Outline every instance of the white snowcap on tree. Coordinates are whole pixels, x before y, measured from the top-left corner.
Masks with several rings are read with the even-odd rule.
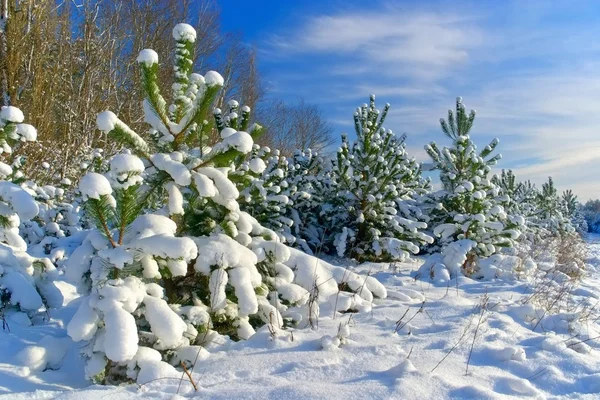
[[[172,33],[175,40],[179,41],[184,40],[182,41],[196,42],[196,31],[191,25],[184,23],[178,23],[174,28]]]
[[[118,117],[114,113],[110,111],[105,111],[98,114],[96,120],[98,129],[104,132],[108,132],[112,131],[115,127],[115,125],[118,121]]]
[[[0,198],[5,202],[6,202],[11,211],[18,215],[21,220],[28,220],[33,218],[38,214],[39,209],[37,204],[31,195],[20,187],[8,181],[0,181]],[[6,215],[5,211],[3,210],[2,214]]]
[[[149,67],[153,65],[154,64],[158,64],[158,55],[154,50],[150,49],[144,49],[142,50],[141,50],[137,58],[137,62],[140,63],[144,63]]]
[[[110,161],[110,168],[108,176],[111,181],[112,186],[116,188],[124,188],[124,189],[142,182],[143,180],[140,175],[145,169],[144,163],[136,156],[129,154],[117,154]]]
[[[36,128],[29,124],[27,124],[19,123],[16,128],[17,128],[17,132],[20,136],[21,141],[36,141],[37,137],[37,132]]]
[[[208,71],[204,76],[205,82],[208,87],[211,87],[216,85],[221,86],[225,85],[224,84],[224,79],[218,72],[214,71]]]
[[[106,177],[100,174],[91,172],[85,175],[81,180],[79,184],[79,189],[84,199],[100,199],[100,197],[104,195],[108,195],[112,194],[112,189],[110,183]]]
[[[13,106],[3,106],[0,111],[0,119],[5,121],[9,121],[15,123],[20,123],[24,120],[24,116],[22,111],[18,108]]]

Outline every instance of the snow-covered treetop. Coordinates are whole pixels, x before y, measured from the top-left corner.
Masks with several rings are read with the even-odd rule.
[[[440,123],[443,131],[448,137],[454,140],[459,140],[459,137],[468,135],[474,121],[476,113],[473,109],[467,117],[465,106],[462,102],[462,97],[456,97],[456,109],[454,114],[452,110],[448,110],[448,120],[440,119]]]
[[[4,126],[7,122],[20,123],[24,121],[24,116],[22,112],[19,108],[12,106],[3,106],[0,110],[0,127]]]
[[[0,110],[0,153],[12,153],[13,149],[11,148],[19,142],[31,142],[37,140],[37,130],[31,125],[22,123],[24,120],[24,116],[22,112],[19,108],[12,106],[3,106]],[[2,175],[10,175],[12,172]]]
[[[232,135],[237,131],[241,131],[248,132],[254,140],[262,134],[263,130],[261,126],[257,124],[249,125],[250,121],[251,111],[250,107],[246,106],[241,107],[241,114],[239,104],[236,100],[230,100],[227,104],[227,108],[224,114],[221,109],[217,108],[213,109],[213,115],[217,129],[220,133],[220,137],[224,139]]]
[[[204,76],[192,72],[194,57],[194,42],[196,38],[196,31],[189,24],[177,24],[173,30],[173,36],[176,41],[175,51],[174,82],[172,86],[172,102],[169,106],[162,94],[158,82],[158,55],[153,49],[145,49],[140,52],[137,59],[142,71],[142,79],[146,97],[143,102],[145,120],[150,126],[150,133],[154,142],[148,144],[142,137],[132,130],[112,112],[108,111],[99,114],[97,118],[98,128],[130,148],[138,155],[148,159],[152,148],[167,151],[177,150],[182,146],[203,148],[211,127],[205,119],[215,97],[224,83],[223,77],[215,71],[208,71]]]
[[[181,41],[196,42],[196,32],[194,28],[190,25],[185,23],[178,23],[174,28],[172,33],[173,37],[177,41]]]
[[[453,192],[464,182],[478,179],[486,183],[486,178],[492,167],[502,158],[501,154],[492,155],[500,140],[494,139],[479,152],[469,134],[475,119],[475,111],[473,110],[467,115],[462,99],[458,97],[456,103],[456,111],[449,110],[447,120],[441,119],[440,123],[443,133],[453,141],[452,146],[440,148],[434,141],[424,147],[433,162],[433,169],[440,170],[440,179],[446,191]]]
[[[79,189],[81,193],[84,200],[89,199],[99,199],[103,196],[112,194],[112,189],[109,180],[103,175],[96,173],[91,172],[85,175],[80,181],[79,185]]]
[[[204,78],[206,85],[209,87],[219,86],[219,87],[223,86],[224,82],[224,79],[218,72],[214,71],[209,71],[205,74]]]
[[[145,49],[141,51],[140,52],[137,58],[137,62],[140,63],[144,63],[147,67],[151,67],[154,64],[158,64],[158,55],[154,50],[150,49]]]

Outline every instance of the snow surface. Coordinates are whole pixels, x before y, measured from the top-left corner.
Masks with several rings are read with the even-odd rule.
[[[83,360],[79,357],[79,345],[69,339],[64,328],[76,312],[89,329],[80,333],[80,337],[88,336],[95,317],[76,295],[73,287],[63,282],[60,286],[68,305],[60,310],[50,310],[49,321],[34,320],[32,326],[25,326],[21,313],[7,314],[9,329],[0,330],[0,400],[60,399],[64,400],[135,399],[231,398],[326,399],[366,398],[371,399],[600,399],[600,352],[598,312],[593,306],[600,298],[600,236],[590,236],[587,275],[572,293],[574,303],[591,304],[592,315],[584,320],[574,312],[546,315],[534,305],[524,301],[535,291],[530,282],[514,280],[472,280],[464,277],[441,283],[413,277],[421,262],[409,262],[390,265],[369,263],[350,267],[355,272],[368,273],[387,288],[388,298],[378,299],[371,312],[335,315],[323,305],[316,329],[280,329],[265,326],[247,341],[233,342],[218,337],[194,354],[175,354],[176,360],[199,360],[191,372],[199,390],[195,392],[187,377],[159,359],[155,350],[138,346],[133,361],[141,368],[135,385],[116,387],[91,386],[84,378]],[[168,307],[155,306],[155,323],[164,325],[160,335],[171,338],[180,336],[183,328]],[[489,298],[486,310],[482,314],[480,304],[486,293]],[[149,220],[140,220],[138,230],[154,224]],[[150,295],[143,300],[148,305],[158,301]],[[123,349],[115,342],[113,352]],[[230,265],[246,260],[229,260]],[[159,375],[168,377],[153,382]],[[206,258],[215,256],[208,251]]]

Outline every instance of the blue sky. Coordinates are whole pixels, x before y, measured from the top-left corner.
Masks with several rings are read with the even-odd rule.
[[[421,160],[427,160],[422,146],[431,141],[445,142],[439,127],[439,118],[444,117],[458,95],[462,96],[467,107],[477,109],[477,118],[471,136],[481,148],[496,136],[500,139],[499,148],[504,157],[497,167],[513,169],[521,179],[530,179],[539,185],[551,175],[561,190],[571,188],[583,201],[600,196],[600,1],[434,1],[430,2],[400,1],[253,1],[221,1],[223,30],[243,32],[244,40],[258,48],[260,68],[274,96],[293,102],[302,98],[321,107],[338,132],[352,132],[352,111],[375,92],[380,106],[389,101],[393,106],[385,126],[399,133],[407,133],[409,152]]]

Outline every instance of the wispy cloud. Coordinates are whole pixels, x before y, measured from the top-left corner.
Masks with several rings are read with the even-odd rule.
[[[438,79],[451,73],[453,67],[463,64],[469,59],[469,50],[479,46],[483,40],[483,32],[473,25],[471,19],[464,16],[453,16],[446,13],[437,14],[421,12],[408,12],[404,9],[389,6],[376,10],[348,12],[336,15],[317,16],[308,20],[306,24],[294,30],[287,36],[278,36],[270,42],[278,52],[284,51],[291,55],[300,55],[309,53],[340,57],[341,63],[334,62],[330,73],[340,75],[351,75],[376,71],[380,74],[415,77],[428,80]]]

